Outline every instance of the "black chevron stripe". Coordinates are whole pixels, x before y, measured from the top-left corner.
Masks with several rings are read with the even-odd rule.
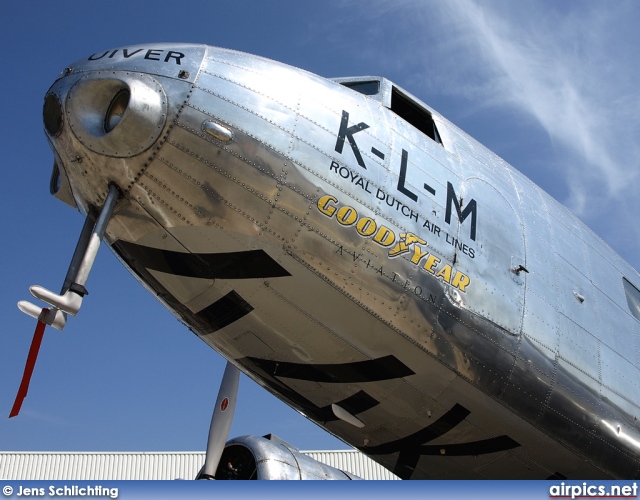
[[[472,442],[446,445],[424,445],[420,447],[420,455],[460,456],[476,456],[501,451],[505,451],[520,446],[517,442],[508,436],[504,435]]]
[[[212,333],[229,325],[250,313],[254,308],[247,302],[235,291],[231,292],[197,313],[196,316],[205,324],[209,326],[209,333]]]
[[[349,363],[327,364],[311,364],[275,361],[256,358],[250,358],[251,362],[273,376],[283,378],[312,381],[323,383],[354,383],[387,380],[403,378],[415,373],[394,356],[390,355],[380,358]]]
[[[140,279],[149,285],[168,306],[173,310],[196,332],[201,336],[211,334],[241,318],[252,311],[253,307],[240,296],[237,292],[233,291],[196,313],[192,311],[179,301],[151,274],[144,258],[140,258],[139,246],[121,241],[113,243],[112,248]]]
[[[117,244],[121,252],[141,265],[148,269],[180,276],[209,279],[243,279],[291,276],[289,272],[281,266],[263,250],[255,250],[219,253],[193,253],[164,250],[119,240]]]
[[[459,404],[456,405],[427,427],[415,433],[400,439],[377,446],[360,448],[365,453],[371,455],[382,455],[400,452],[393,473],[404,479],[410,479],[421,456],[425,455],[450,456],[475,456],[513,449],[521,445],[508,436],[504,435],[478,441],[445,445],[423,445],[422,443],[432,441],[442,436],[458,425],[469,415],[470,411]]]
[[[351,396],[335,403],[336,404],[353,415],[356,415],[379,405],[379,401],[363,391],[359,391]],[[325,412],[330,415],[333,411],[330,405],[321,408],[321,411]]]
[[[415,433],[400,439],[380,445],[367,448],[363,450],[368,454],[378,455],[389,454],[413,448],[417,448],[422,444],[433,440],[443,435],[461,423],[471,412],[458,403],[456,405],[427,427]]]

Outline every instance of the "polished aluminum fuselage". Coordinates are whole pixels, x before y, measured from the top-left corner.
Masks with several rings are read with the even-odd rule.
[[[622,276],[638,285],[638,274],[568,211],[512,167],[428,107],[442,143],[431,139],[389,109],[393,84],[381,78],[379,94],[366,96],[333,81],[263,58],[208,46],[152,44],[100,52],[69,67],[50,89],[62,110],[62,129],[48,134],[68,191],[81,211],[102,205],[111,181],[124,192],[106,232],[109,244],[131,271],[204,341],[277,396],[329,431],[405,478],[537,478],[638,477],[640,468],[638,322],[628,311]],[[131,87],[132,118],[126,113],[112,132],[98,132],[101,116],[115,91]]]

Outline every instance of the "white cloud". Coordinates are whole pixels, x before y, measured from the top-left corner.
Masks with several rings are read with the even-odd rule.
[[[601,48],[599,40],[602,30],[599,19],[594,20],[585,15],[581,24],[568,20],[561,22],[529,9],[530,15],[539,17],[539,22],[524,26],[505,16],[488,10],[469,0],[455,0],[448,3],[452,15],[464,20],[470,33],[469,50],[482,56],[476,60],[484,66],[484,73],[495,82],[501,96],[506,97],[511,104],[534,116],[553,138],[591,163],[604,179],[610,192],[615,195],[625,184],[626,176],[622,175],[621,167],[609,153],[608,132],[615,124],[609,123],[607,94],[612,87],[610,82],[602,81],[599,55]],[[592,55],[586,58],[582,52],[587,52]],[[576,50],[576,43],[583,50]]]
[[[470,54],[464,62],[480,68],[478,73],[491,80],[495,89],[512,106],[536,118],[557,146],[558,164],[562,166],[570,197],[563,201],[577,214],[596,226],[605,224],[600,215],[606,212],[608,221],[618,222],[615,230],[621,233],[630,231],[637,236],[631,243],[638,249],[637,214],[640,207],[636,194],[640,185],[639,140],[640,124],[635,114],[640,100],[636,77],[640,76],[638,69],[633,65],[635,45],[625,32],[636,17],[630,15],[635,6],[624,4],[581,3],[576,9],[561,11],[547,9],[551,4],[507,3],[477,3],[471,0],[448,1],[445,13],[461,20],[467,33],[465,46]],[[627,235],[613,238],[619,241]]]

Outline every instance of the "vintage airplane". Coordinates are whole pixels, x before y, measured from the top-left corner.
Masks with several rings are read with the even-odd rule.
[[[20,409],[45,324],[63,328],[67,314],[76,315],[86,292],[86,280],[102,236],[125,266],[194,333],[247,375],[308,418],[404,478],[637,478],[640,470],[639,393],[640,275],[577,219],[523,175],[403,89],[382,77],[326,79],[261,57],[202,45],[148,44],[101,51],[66,68],[47,93],[44,102],[44,126],[55,157],[51,193],[88,217],[60,296],[36,285],[31,293],[51,306],[44,309],[22,301],[20,308],[40,320],[13,414]],[[225,382],[216,408],[219,414],[234,401],[234,382]],[[215,475],[215,463],[204,475]]]

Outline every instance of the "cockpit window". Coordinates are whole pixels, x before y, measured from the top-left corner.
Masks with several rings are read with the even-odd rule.
[[[625,278],[623,276],[623,282],[627,300],[628,306],[631,313],[634,317],[640,321],[640,290],[639,290]]]
[[[365,76],[353,78],[336,78],[334,81],[359,93],[378,101],[385,107],[440,145],[444,146],[431,112],[421,102],[386,79],[378,77]]]
[[[380,82],[376,80],[376,81],[350,82],[341,82],[342,85],[360,93],[364,95],[370,96],[377,95],[380,90]]]
[[[391,101],[391,110],[410,124],[428,136],[442,146],[442,141],[436,127],[431,114],[425,109],[397,90],[394,85],[392,92]]]

